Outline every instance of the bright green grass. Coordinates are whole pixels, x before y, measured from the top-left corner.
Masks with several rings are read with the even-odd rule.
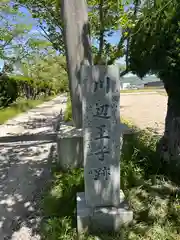
[[[8,107],[3,109],[0,109],[0,124],[2,124],[6,122],[8,120],[16,116],[21,113],[26,112],[26,111],[31,109],[37,106],[38,105],[43,103],[43,102],[51,100],[54,96],[49,96],[51,97],[46,97],[36,100],[27,100],[21,99],[23,100],[18,100],[18,101],[12,104]]]
[[[176,240],[180,239],[180,197],[176,189],[179,184],[179,174],[180,170],[172,165],[162,164],[155,151],[156,144],[158,137],[152,135],[146,131],[140,131],[132,134],[124,136],[124,141],[121,158],[121,187],[124,191],[130,205],[134,213],[134,219],[132,225],[122,229],[119,233],[111,235],[104,234],[100,234],[100,239],[105,240],[118,240],[122,239],[127,240]],[[42,234],[44,240],[66,240],[77,239],[76,228],[76,193],[84,190],[83,173],[83,169],[78,169],[63,173],[55,165],[52,167],[53,179],[49,184],[44,194],[42,201],[42,207],[45,219],[42,223]],[[84,236],[83,240],[93,240],[94,236]]]

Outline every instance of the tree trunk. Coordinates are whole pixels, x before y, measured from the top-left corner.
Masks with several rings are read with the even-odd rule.
[[[164,135],[161,139],[157,146],[157,149],[160,154],[162,159],[169,162],[173,160],[180,160],[180,106],[180,93],[171,94],[171,92],[167,91],[167,92],[169,96],[168,97],[167,112],[165,120],[165,126]]]
[[[69,81],[69,86],[71,98],[72,106],[72,116],[75,127],[82,128],[82,103],[81,94],[80,73],[80,69],[82,64],[86,64],[91,65],[92,61],[91,50],[89,36],[89,29],[87,7],[85,0],[62,0],[61,5],[62,15],[63,25],[64,23],[63,29],[64,43],[65,41],[66,56],[68,73]]]

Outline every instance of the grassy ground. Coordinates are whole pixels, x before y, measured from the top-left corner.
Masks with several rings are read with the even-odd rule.
[[[124,191],[130,205],[134,212],[134,219],[132,225],[126,228],[122,228],[119,234],[110,235],[100,235],[100,239],[107,240],[118,240],[122,239],[127,240],[176,240],[180,239],[180,197],[178,189],[179,183],[179,168],[161,163],[155,151],[156,144],[158,137],[152,135],[146,131],[143,131],[124,136],[124,141],[121,158],[121,187]],[[84,190],[83,173],[83,169],[78,169],[63,173],[54,165],[52,168],[53,178],[44,194],[42,202],[42,207],[45,217],[42,226],[43,240],[66,240],[77,239],[76,228],[76,193]],[[96,239],[92,236],[84,236],[83,239],[90,240]]]
[[[6,122],[8,120],[16,116],[21,113],[25,112],[30,109],[31,109],[44,102],[47,101],[51,100],[53,97],[51,96],[49,97],[44,97],[40,99],[36,100],[24,100],[26,99],[19,100],[16,102],[12,104],[8,107],[3,109],[0,109],[0,124],[2,124]]]
[[[125,90],[127,89],[123,90],[120,90],[121,93],[129,93],[144,92],[157,92],[159,94],[167,96],[166,92],[164,91],[166,90],[156,88],[154,87],[155,88],[150,87],[152,88],[148,87],[150,88],[136,89],[129,89]]]
[[[157,90],[156,92],[161,95],[168,96],[166,92],[167,91],[163,91]]]

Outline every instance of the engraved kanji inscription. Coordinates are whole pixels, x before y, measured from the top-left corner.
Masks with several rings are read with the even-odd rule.
[[[95,81],[94,84],[93,91],[94,93],[98,91],[100,89],[106,88],[105,89],[107,94],[108,92],[109,94],[110,88],[110,79],[108,76],[106,78],[105,76],[105,80],[103,79],[104,80],[100,79],[99,81]]]
[[[93,153],[98,157],[99,162],[100,161],[104,161],[105,156],[106,154],[110,154],[110,153],[109,149],[105,146],[103,146],[103,148]]]
[[[107,131],[106,126],[107,125],[102,124],[104,125],[101,125],[95,128],[98,129],[98,136],[95,137],[95,140],[106,139],[104,138],[109,139],[110,138],[108,134],[107,132],[106,134],[106,129]]]
[[[108,178],[110,175],[110,168],[108,167],[104,167],[102,168],[95,168],[89,171],[89,174],[92,175],[93,175],[93,179],[96,180],[98,180],[103,177],[105,179],[103,180],[108,180]]]
[[[105,119],[109,119],[110,117],[109,113],[108,112],[109,108],[110,108],[109,104],[100,104],[96,103],[95,112],[96,113],[92,116]]]

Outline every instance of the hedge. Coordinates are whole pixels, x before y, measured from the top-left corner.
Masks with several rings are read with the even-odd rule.
[[[48,96],[55,95],[61,92],[65,92],[68,91],[68,79],[66,78],[60,79],[55,81],[51,80],[47,81],[48,80],[39,80],[25,77],[20,75],[21,76],[9,76],[1,74],[0,77],[0,107],[6,107],[12,103],[15,102],[18,97],[22,97],[28,99],[38,99],[41,95]]]

